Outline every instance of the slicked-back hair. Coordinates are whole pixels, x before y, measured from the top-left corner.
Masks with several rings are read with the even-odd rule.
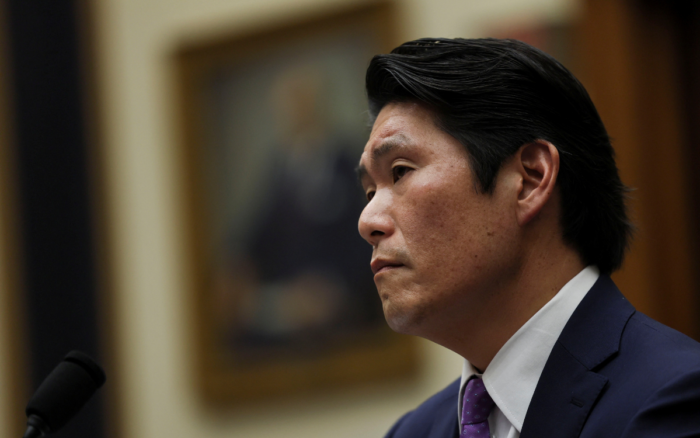
[[[553,143],[560,153],[560,169],[557,181],[561,196],[561,223],[564,240],[575,248],[585,264],[597,265],[602,274],[610,274],[621,266],[632,232],[625,204],[627,189],[620,180],[608,134],[585,88],[564,66],[547,54],[520,41],[492,39],[444,39],[426,38],[405,43],[388,54],[378,55],[372,59],[366,74],[366,85],[372,122],[386,104],[400,102],[420,102],[432,110],[438,127],[454,137],[467,149],[477,188],[484,194],[493,194],[496,176],[503,162],[525,144],[541,139]]]

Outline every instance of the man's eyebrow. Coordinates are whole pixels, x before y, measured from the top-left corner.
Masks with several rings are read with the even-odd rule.
[[[408,139],[402,134],[398,134],[386,140],[378,147],[373,150],[372,155],[372,160],[377,160],[391,152],[396,149],[404,146],[408,143]]]
[[[374,161],[378,160],[392,151],[405,146],[409,143],[407,137],[402,134],[396,134],[383,142],[379,147],[375,148],[372,152],[372,160]],[[359,164],[356,169],[357,176],[360,183],[361,184],[364,177],[368,175],[367,169],[363,164]]]

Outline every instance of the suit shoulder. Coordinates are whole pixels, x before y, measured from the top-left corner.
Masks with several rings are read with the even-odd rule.
[[[631,318],[624,333],[621,344],[621,353],[625,353],[624,349],[632,350],[653,358],[650,364],[656,363],[660,366],[674,368],[678,367],[687,369],[700,368],[700,343],[685,335],[655,320],[640,312],[636,312]]]
[[[687,377],[700,375],[700,343],[679,332],[660,323],[637,311],[630,319],[621,337],[618,354],[596,371],[610,379],[607,391],[609,399],[627,400],[625,407],[619,409],[633,411],[640,408],[643,401],[672,382]],[[689,381],[697,382],[697,378],[693,377]]]
[[[395,423],[386,436],[386,438],[418,438],[427,437],[435,427],[438,424],[442,423],[448,425],[453,423],[455,430],[457,429],[457,404],[460,384],[460,380],[457,379],[445,388],[432,396],[414,410],[408,413]]]

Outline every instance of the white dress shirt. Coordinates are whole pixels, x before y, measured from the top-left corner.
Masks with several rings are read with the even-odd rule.
[[[543,369],[556,341],[576,308],[599,277],[599,270],[594,266],[588,266],[572,279],[546,304],[521,327],[501,348],[482,375],[465,359],[462,373],[460,394],[458,402],[458,421],[461,417],[462,397],[466,382],[474,375],[482,377],[485,386],[495,405],[488,419],[491,437],[496,438],[519,438],[526,413]]]

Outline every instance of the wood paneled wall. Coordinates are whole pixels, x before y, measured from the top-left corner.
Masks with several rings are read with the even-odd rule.
[[[686,114],[684,76],[685,45],[678,2],[630,0],[585,0],[580,36],[582,80],[589,91],[613,140],[622,179],[631,188],[629,206],[638,230],[623,268],[612,277],[630,301],[642,312],[697,339],[700,335],[697,268],[695,228],[691,167],[687,163],[696,145],[691,145]]]

